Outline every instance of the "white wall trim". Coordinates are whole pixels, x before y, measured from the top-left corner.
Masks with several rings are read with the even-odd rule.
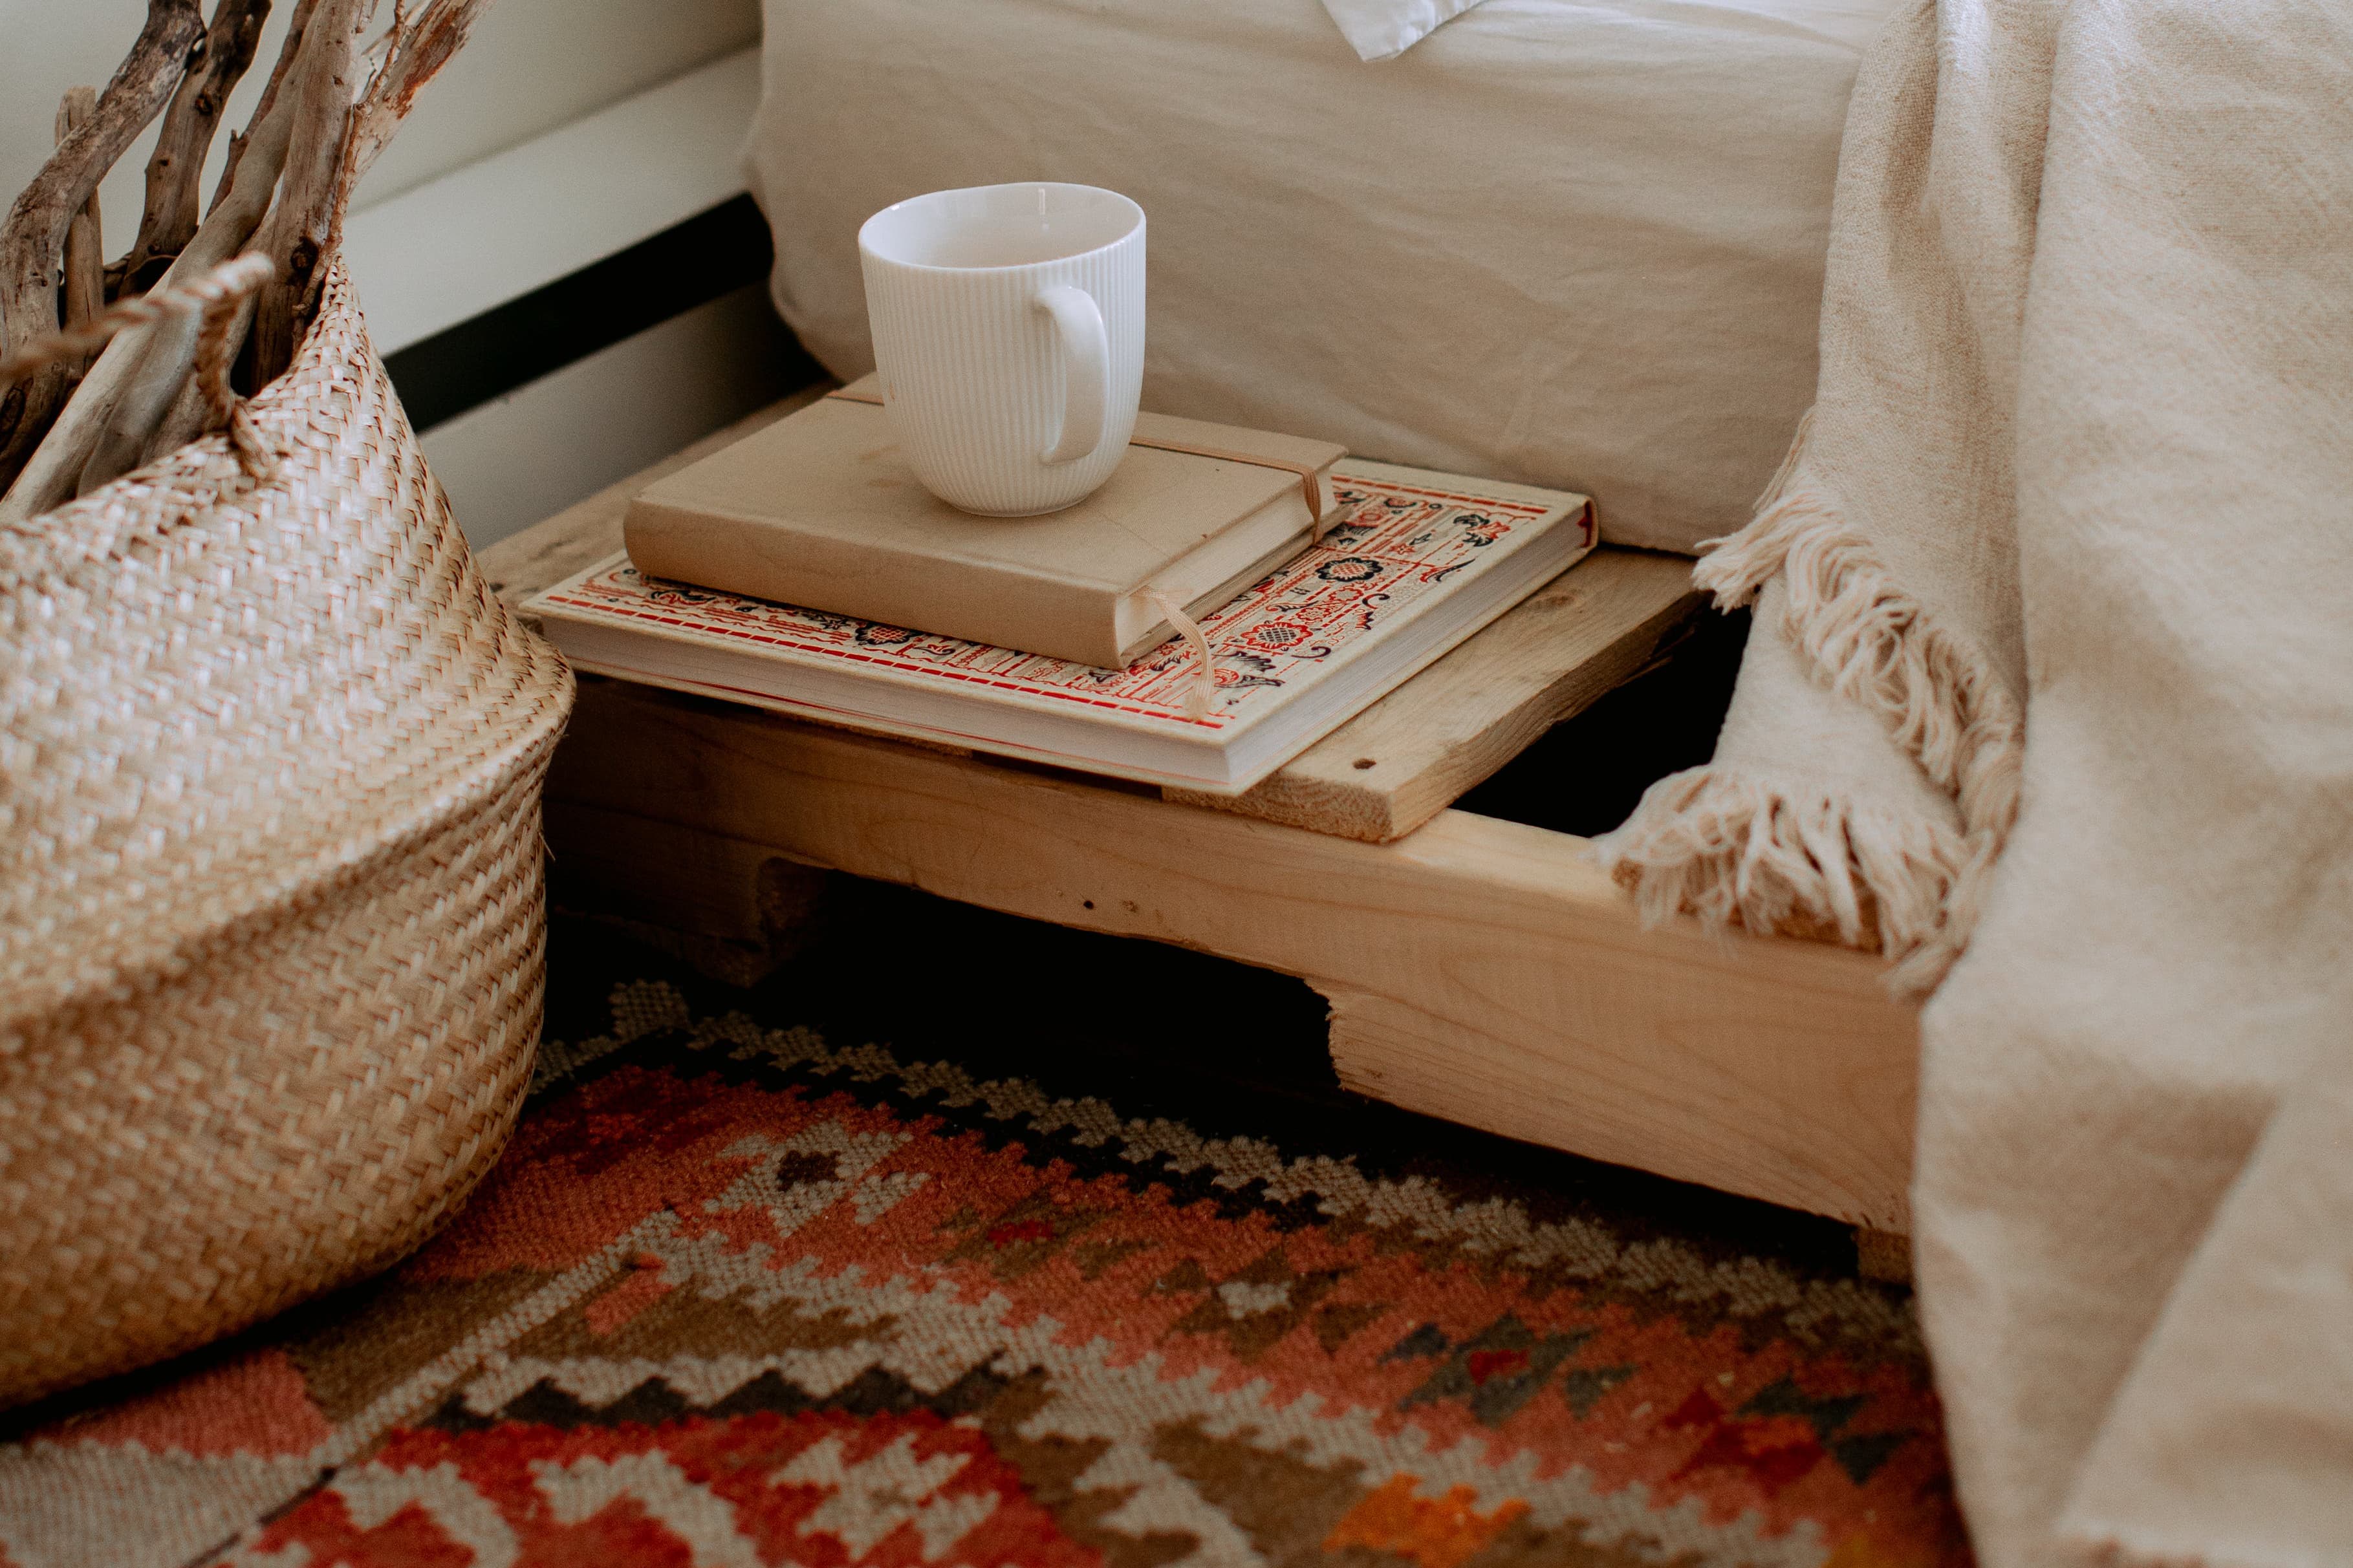
[[[347,222],[343,248],[379,353],[392,353],[637,244],[744,191],[740,152],[759,96],[758,48],[754,46],[353,214]]]
[[[479,549],[589,495],[797,388],[784,374],[790,339],[770,308],[764,285],[755,283],[722,296],[438,426],[422,436],[423,448],[471,542]]]

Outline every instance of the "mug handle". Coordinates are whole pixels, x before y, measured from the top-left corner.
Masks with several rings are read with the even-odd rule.
[[[1089,293],[1072,285],[1055,285],[1040,291],[1033,303],[1053,316],[1066,374],[1066,394],[1060,436],[1040,459],[1048,465],[1063,465],[1092,454],[1101,442],[1110,417],[1110,357],[1107,331],[1101,310]]]

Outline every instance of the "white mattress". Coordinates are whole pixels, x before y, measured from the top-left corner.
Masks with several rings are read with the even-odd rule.
[[[747,163],[776,235],[776,301],[811,352],[844,379],[872,368],[854,237],[879,206],[931,189],[1037,177],[1109,185],[1140,201],[1151,225],[1146,408],[1326,437],[1375,458],[1588,491],[1613,542],[1679,550],[1737,526],[1777,464],[1813,388],[1817,314],[1838,141],[1859,53],[1895,0],[1487,0],[1392,62],[1361,63],[1314,0],[767,0],[765,90]]]

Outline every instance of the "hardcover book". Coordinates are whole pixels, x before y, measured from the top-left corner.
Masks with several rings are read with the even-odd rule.
[[[960,511],[925,491],[900,457],[871,376],[651,486],[634,500],[624,521],[628,556],[649,575],[846,616],[928,628],[962,638],[1095,666],[1122,669],[1172,632],[1153,595],[1160,593],[1198,618],[1304,547],[1329,504],[1329,469],[1344,450],[1333,444],[1150,414],[1139,415],[1134,441],[1111,479],[1090,498],[1060,512],[1028,518],[988,518]]]
[[[1170,639],[1123,669],[1041,656],[859,617],[747,598],[656,578],[619,554],[527,600],[523,607],[579,669],[764,707],[818,721],[1213,794],[1240,794],[1454,647],[1589,552],[1596,541],[1592,508],[1583,496],[1348,459],[1331,477],[1337,510],[1321,542],[1243,588],[1200,621],[1212,660],[1206,672],[1188,639]]]

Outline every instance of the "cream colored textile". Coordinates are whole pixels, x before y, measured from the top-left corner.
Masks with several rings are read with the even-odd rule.
[[[1393,58],[1449,20],[1478,4],[1482,0],[1323,0],[1326,9],[1352,48],[1366,62]]]
[[[1817,407],[1785,478],[1755,523],[1702,564],[1701,577],[1734,600],[1763,588],[1748,665],[1712,767],[1662,784],[1609,848],[1647,900],[1882,945],[1925,987],[1961,956],[1927,1005],[1915,1219],[1921,1312],[1937,1363],[1962,1501],[1989,1568],[2097,1560],[2274,1568],[2353,1562],[2353,11],[2299,0],[1925,0],[1893,21],[1859,79],[1834,206]]]
[[[763,97],[745,162],[776,237],[775,300],[810,352],[845,381],[873,369],[857,248],[859,226],[883,205],[936,188],[1040,178],[1105,185],[1134,196],[1149,214],[1149,321],[1144,406],[1155,411],[1337,441],[1362,457],[1577,490],[1596,497],[1607,540],[1681,552],[1739,526],[1811,395],[1831,194],[1849,91],[1862,51],[1896,0],[1485,0],[1377,67],[1356,59],[1318,0],[766,0]]]

